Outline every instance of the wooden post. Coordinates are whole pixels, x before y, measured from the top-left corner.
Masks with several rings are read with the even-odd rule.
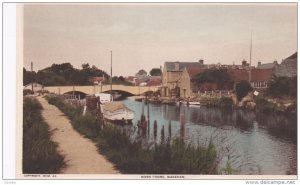
[[[181,117],[181,127],[180,132],[181,130],[180,134],[181,132],[181,137],[184,138],[185,134],[185,125],[186,123],[185,116],[184,113]]]
[[[33,93],[33,80],[34,82],[33,75],[33,62],[31,62],[31,89]]]
[[[164,142],[165,138],[164,126],[162,126],[161,133],[161,142]]]
[[[171,129],[171,121],[169,121],[169,129],[168,127],[169,135],[170,140],[171,138],[171,134],[172,136]]]
[[[155,140],[156,139],[157,133],[157,121],[155,119],[153,129],[154,135]]]

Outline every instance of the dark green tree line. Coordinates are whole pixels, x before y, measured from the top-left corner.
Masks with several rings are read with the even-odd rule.
[[[37,73],[28,71],[24,68],[23,69],[23,84],[26,85],[32,81],[39,83],[45,86],[66,85],[90,85],[89,78],[92,77],[98,77],[103,76],[107,79],[109,79],[109,75],[104,71],[100,69],[99,69],[95,66],[89,67],[91,66],[87,63],[82,65],[82,69],[77,69],[73,67],[70,63],[64,63],[60,64],[52,64],[51,66],[44,69],[38,71]]]

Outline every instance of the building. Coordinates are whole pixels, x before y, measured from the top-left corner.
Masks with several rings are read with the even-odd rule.
[[[253,88],[259,90],[267,88],[269,83],[273,76],[277,65],[274,63],[271,65],[264,65],[259,68],[251,67],[250,71],[250,64],[243,60],[241,65],[231,65],[213,64],[205,65],[201,59],[199,62],[165,62],[164,67],[162,74],[162,86],[160,90],[162,96],[173,96],[184,98],[192,97],[196,93],[208,91],[225,90],[233,90],[236,84],[241,81],[249,81]],[[225,69],[230,77],[231,81],[221,85],[214,83],[203,83],[199,84],[194,81],[196,75],[210,68]],[[251,70],[251,76],[249,73]]]
[[[187,69],[192,68],[203,68],[207,67],[203,64],[203,60],[199,60],[199,62],[178,62],[180,61],[172,62],[165,62],[164,64],[164,68],[162,72],[162,86],[160,89],[162,97],[163,96],[178,96],[183,97],[184,95],[188,97],[191,93],[190,88],[191,87],[190,82],[189,76],[187,70]],[[182,74],[185,73],[185,75]]]
[[[276,67],[277,69],[279,65],[277,61],[275,59],[275,61],[271,63],[267,63],[263,64],[259,61],[257,67],[257,69],[274,69],[275,71]]]
[[[125,81],[129,82],[134,85],[136,85],[136,80],[137,78],[133,76],[129,76],[125,78]]]
[[[105,79],[105,77],[90,77],[88,81],[93,84],[96,85],[100,85]]]
[[[147,82],[147,86],[160,86],[162,83],[161,76],[151,76],[150,80],[148,81]]]
[[[268,88],[270,80],[271,80],[273,76],[275,71],[274,68],[267,68],[259,69],[261,68],[251,69],[251,80],[250,82],[252,87],[257,90],[260,90]]]
[[[275,75],[278,76],[283,76],[292,77],[297,76],[297,52],[295,53],[282,61],[282,62],[275,71]]]

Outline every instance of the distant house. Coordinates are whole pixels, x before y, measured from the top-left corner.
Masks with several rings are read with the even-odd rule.
[[[23,90],[26,90],[24,89],[28,90],[32,90],[32,84],[33,84],[33,91],[36,92],[42,90],[43,90],[44,86],[38,83],[34,82],[35,83],[31,83],[28,84],[23,87]]]
[[[129,82],[134,85],[135,85],[136,79],[137,78],[133,76],[129,76],[125,78],[125,81]]]
[[[260,62],[258,62],[257,69],[274,69],[275,71],[276,67],[277,69],[279,65],[277,61],[275,59],[275,61],[271,63],[267,63],[263,64]]]
[[[255,89],[260,90],[258,89],[263,89],[267,88],[271,79],[275,72],[273,68],[267,68],[263,69],[252,69],[251,72],[251,86]]]
[[[90,77],[88,81],[93,84],[98,85],[102,83],[105,79],[105,77]]]
[[[205,65],[203,64],[203,60],[199,60],[199,62],[177,62],[179,61],[173,62],[165,62],[164,64],[164,68],[162,74],[162,86],[160,89],[162,97],[163,96],[180,96],[182,97],[187,96],[187,97],[191,94],[191,90],[190,79],[187,69],[192,68],[205,68]]]
[[[295,53],[282,61],[282,62],[275,71],[275,75],[278,76],[283,76],[292,77],[297,76],[297,52]]]
[[[152,76],[148,82],[147,81],[147,86],[160,86],[162,83],[161,76]]]
[[[275,68],[265,68],[267,67],[260,68],[256,68],[252,66],[250,71],[250,64],[245,61],[246,60],[242,61],[242,65],[231,65],[213,64],[205,65],[202,60],[198,62],[165,62],[163,71],[162,76],[162,86],[160,87],[161,95],[164,96],[175,96],[184,98],[191,97],[199,92],[219,90],[233,90],[236,84],[241,81],[250,81],[250,83],[254,89],[262,89],[267,88],[270,81],[275,71]],[[193,81],[196,75],[210,68],[221,68],[226,70],[230,77],[231,81],[221,86],[215,83],[202,83],[200,84]],[[251,76],[249,73],[251,70]]]

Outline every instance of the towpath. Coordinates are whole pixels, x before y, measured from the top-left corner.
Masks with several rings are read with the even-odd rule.
[[[42,115],[49,126],[52,133],[51,139],[58,144],[58,152],[65,156],[66,167],[62,171],[63,174],[115,174],[119,173],[114,167],[103,155],[99,154],[96,147],[93,142],[89,139],[85,138],[76,131],[72,126],[69,119],[56,107],[48,103],[42,96],[36,97],[43,106]]]

